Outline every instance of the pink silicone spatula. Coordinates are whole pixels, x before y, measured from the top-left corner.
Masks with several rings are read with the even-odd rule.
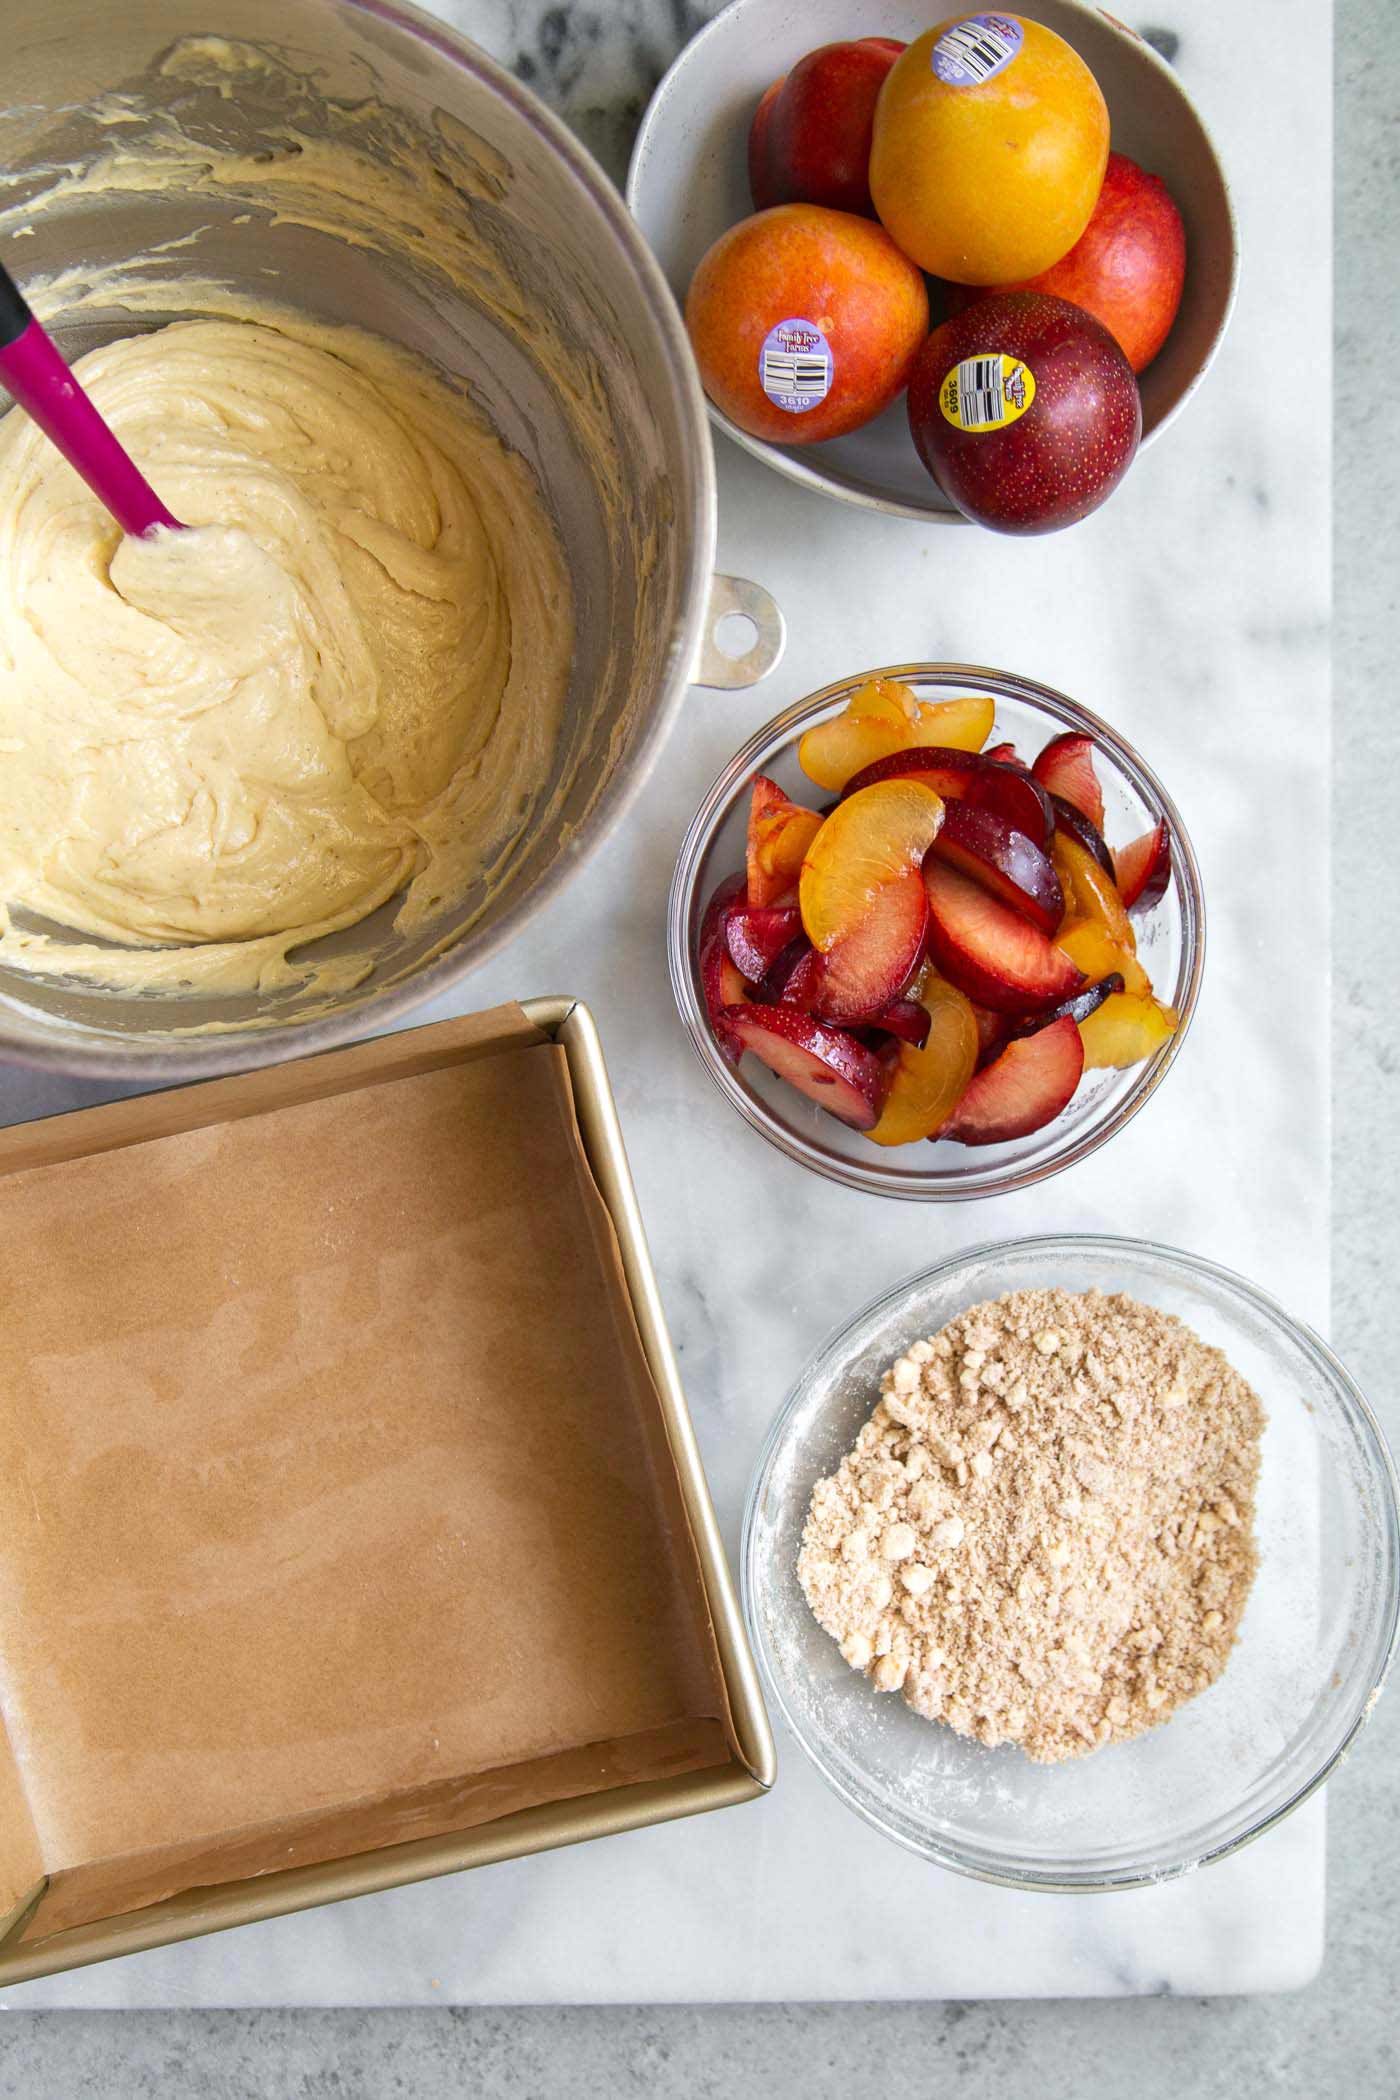
[[[89,399],[5,269],[0,264],[0,381],[67,459],[128,535],[144,536],[159,526],[182,530],[180,522],[165,507]]]

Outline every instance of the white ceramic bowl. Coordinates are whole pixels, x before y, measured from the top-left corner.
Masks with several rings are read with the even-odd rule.
[[[933,0],[746,0],[733,0],[683,50],[657,87],[636,140],[627,183],[627,200],[680,302],[701,257],[721,233],[754,210],[747,182],[746,149],[750,119],[764,89],[809,51],[829,41],[879,33],[909,41],[957,10]],[[1204,375],[1224,334],[1235,294],[1238,242],[1228,187],[1209,134],[1171,68],[1150,45],[1107,13],[1074,0],[1017,0],[1018,12],[1047,24],[1078,49],[1096,75],[1110,109],[1113,146],[1164,179],[1184,214],[1189,259],[1182,305],[1167,344],[1141,378],[1144,444],[1173,420]],[[881,418],[857,431],[813,446],[783,447],[748,436],[711,405],[711,420],[741,445],[791,480],[832,497],[893,515],[945,523],[965,523],[923,468],[912,446],[902,397]]]

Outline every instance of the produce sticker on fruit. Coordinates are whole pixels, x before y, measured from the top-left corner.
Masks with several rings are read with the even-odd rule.
[[[1035,399],[1036,383],[1030,367],[1006,353],[965,358],[950,369],[942,382],[939,396],[941,411],[948,422],[963,432],[977,434],[1004,428],[1024,415]]]
[[[1024,33],[1020,22],[1011,15],[985,13],[971,16],[952,25],[936,40],[931,53],[931,67],[940,81],[952,87],[980,86],[1002,72],[1020,52]]]
[[[778,407],[790,413],[802,413],[818,405],[829,394],[834,374],[834,359],[827,337],[815,323],[792,317],[777,324],[764,339],[759,358],[760,381],[765,394]]]

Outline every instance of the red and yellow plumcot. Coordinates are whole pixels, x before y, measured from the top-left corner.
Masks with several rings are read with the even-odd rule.
[[[909,386],[908,411],[912,435],[923,463],[950,500],[973,521],[1009,534],[1035,534],[1062,528],[1087,516],[1110,496],[1135,456],[1141,433],[1141,405],[1136,380],[1121,349],[1101,323],[1063,299],[1040,293],[1012,293],[980,302],[936,328],[922,350]]]
[[[694,274],[686,300],[686,320],[705,390],[717,407],[747,434],[782,444],[809,444],[854,430],[881,413],[903,391],[928,330],[928,301],[923,276],[880,227],[863,218],[811,205],[793,203],[757,214],[727,231],[709,249]]]
[[[869,37],[827,44],[807,54],[763,95],[751,125],[748,156],[750,187],[755,208],[761,211],[783,203],[808,202],[873,218],[868,172],[875,107],[885,77],[905,45],[889,38]]]
[[[878,216],[900,247],[926,271],[959,283],[990,285],[1036,275],[1058,261],[1083,235],[1102,186],[1109,146],[1109,118],[1104,98],[1089,68],[1068,43],[1040,23],[997,10],[946,20],[911,43],[889,72],[877,104],[870,162],[870,188]]]
[[[1127,157],[1112,152],[1109,156],[1103,187],[1085,232],[1065,256],[1033,279],[991,287],[993,291],[1036,290],[1065,298],[1093,315],[1114,335],[1135,373],[1141,373],[1161,350],[1179,309],[1185,279],[1186,242],[1181,213],[1164,183]],[[980,288],[951,287],[950,300],[954,312],[986,294]]]

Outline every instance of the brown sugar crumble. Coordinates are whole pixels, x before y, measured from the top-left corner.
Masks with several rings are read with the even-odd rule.
[[[1037,1762],[1058,1762],[1143,1733],[1214,1682],[1226,1666],[1258,1563],[1252,1522],[1264,1409],[1218,1348],[1207,1346],[1178,1318],[1119,1294],[1019,1291],[973,1308],[909,1350],[882,1376],[880,1401],[835,1473],[815,1485],[797,1566],[809,1606],[851,1666],[925,1716],[990,1746],[1012,1741]]]

